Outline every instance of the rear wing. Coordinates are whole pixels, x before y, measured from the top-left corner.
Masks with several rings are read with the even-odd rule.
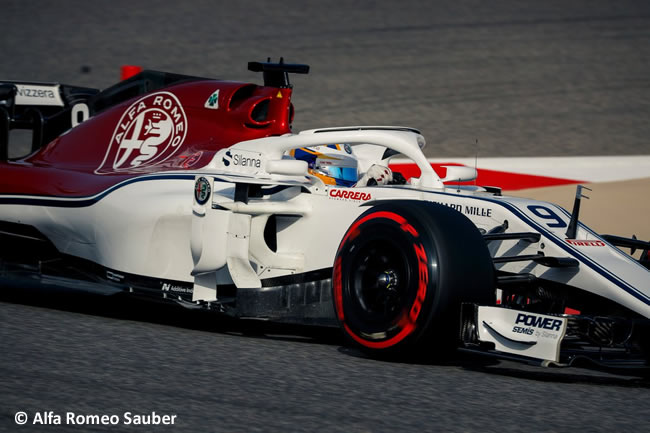
[[[126,80],[120,82],[102,91],[97,89],[51,83],[8,81],[0,82],[0,162],[9,159],[10,131],[18,129],[32,131],[31,152],[36,151],[66,131],[107,108],[143,94],[184,81],[199,80],[203,78],[146,70]],[[30,144],[21,143],[22,148]]]
[[[96,89],[49,83],[5,81],[0,83],[0,161],[6,161],[9,157],[9,149],[10,131],[19,129],[32,131],[31,150],[33,152],[71,128],[89,117],[89,108],[87,102],[100,91]]]
[[[9,151],[10,131],[19,129],[32,131],[31,152],[36,151],[71,128],[106,109],[141,95],[179,83],[209,79],[200,77],[150,70],[146,70],[103,90],[51,83],[8,81],[0,81],[0,161],[7,161],[11,156]],[[248,67],[251,71],[263,73],[265,86],[284,88],[291,88],[288,74],[293,73],[305,74],[309,72],[309,66],[300,64],[286,64],[282,58],[279,63],[272,63],[269,58],[267,62],[249,62]],[[30,144],[20,143],[25,149]]]

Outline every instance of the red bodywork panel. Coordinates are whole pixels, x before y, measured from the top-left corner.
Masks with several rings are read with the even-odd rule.
[[[54,140],[32,155],[22,160],[0,162],[0,193],[74,197],[92,196],[126,179],[146,173],[196,169],[206,166],[218,150],[241,141],[290,133],[291,89],[259,86],[252,84],[212,80],[201,80],[174,85],[141,95],[102,111]]]

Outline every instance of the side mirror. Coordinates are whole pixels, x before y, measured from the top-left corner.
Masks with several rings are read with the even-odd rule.
[[[266,172],[271,174],[294,176],[308,175],[308,165],[306,161],[289,159],[284,159],[280,160],[271,160],[266,163]]]
[[[477,171],[475,168],[464,166],[444,166],[447,171],[446,176],[441,181],[445,182],[461,181],[460,182],[475,180],[477,177]]]

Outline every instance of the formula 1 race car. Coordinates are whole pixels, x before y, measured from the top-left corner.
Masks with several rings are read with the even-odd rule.
[[[0,287],[7,290],[28,286],[73,289],[106,294],[127,293],[175,302],[188,308],[207,309],[235,317],[340,327],[352,343],[373,354],[443,352],[457,348],[567,365],[584,357],[606,366],[645,366],[650,355],[650,243],[635,239],[600,235],[579,222],[580,186],[572,214],[550,203],[503,196],[499,188],[458,183],[476,179],[475,168],[450,166],[441,178],[421,152],[426,140],[414,128],[361,126],[317,129],[293,133],[290,73],[308,73],[307,65],[249,62],[249,69],[264,73],[264,86],[145,71],[103,91],[57,84],[5,82],[0,85]],[[380,182],[331,183],[295,152],[315,153],[318,148],[333,149],[347,157],[322,156],[323,170],[353,171],[362,178],[397,154],[418,166],[420,176],[407,179],[396,173]],[[11,136],[20,129],[32,132],[31,154],[19,156]],[[643,250],[639,260],[616,247]],[[355,164],[338,167],[332,162],[348,158]]]

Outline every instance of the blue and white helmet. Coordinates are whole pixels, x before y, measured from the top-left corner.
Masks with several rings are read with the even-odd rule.
[[[301,148],[291,151],[291,155],[297,159],[306,161],[309,166],[309,173],[319,178],[326,184],[344,186],[352,186],[356,184],[358,180],[358,165],[356,157],[353,156],[349,145],[345,144],[334,144],[325,146],[317,146]]]

